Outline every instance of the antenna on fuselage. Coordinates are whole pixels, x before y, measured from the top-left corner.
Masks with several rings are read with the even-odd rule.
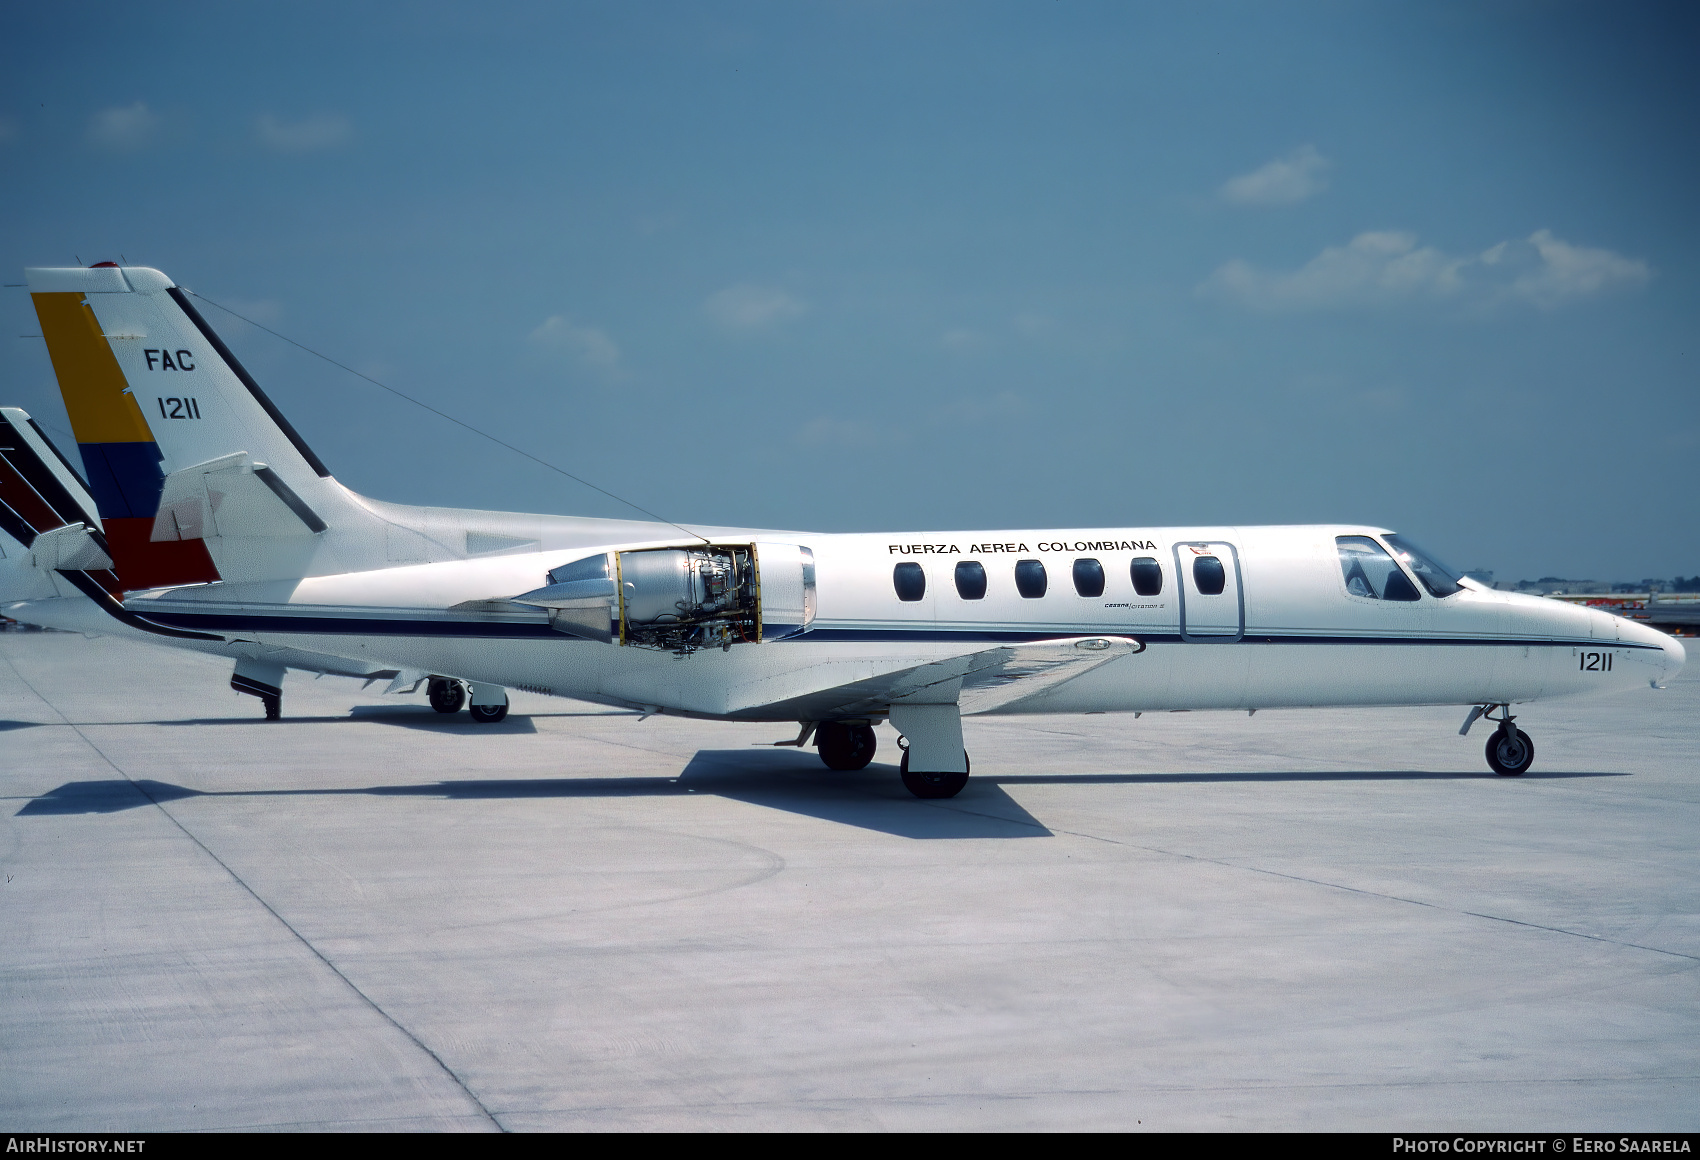
[[[376,386],[406,401],[508,450],[631,508],[658,522],[671,526],[706,544],[712,544],[708,538],[558,466],[409,395],[275,330],[257,322],[218,302],[183,286],[184,292],[202,300],[224,312]]]

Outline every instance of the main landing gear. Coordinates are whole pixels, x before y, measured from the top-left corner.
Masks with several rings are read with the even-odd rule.
[[[469,682],[465,684],[453,678],[431,677],[427,686],[428,698],[433,709],[440,713],[451,715],[457,713],[469,699],[468,693],[470,689],[470,717],[473,722],[483,724],[495,724],[507,717],[509,707],[507,695],[503,687]]]
[[[904,786],[915,796],[922,799],[942,799],[954,797],[966,786],[969,776],[969,760],[965,750],[962,759],[964,769],[958,773],[944,773],[910,772],[910,753],[905,749],[900,764],[900,772]]]
[[[1532,764],[1534,753],[1533,743],[1528,734],[1516,727],[1507,704],[1475,706],[1460,730],[1460,735],[1466,735],[1477,718],[1495,722],[1499,725],[1488,737],[1485,750],[1488,767],[1500,776],[1517,776],[1523,774]],[[1497,718],[1491,715],[1496,708],[1500,714]]]
[[[275,721],[281,719],[281,683],[286,670],[284,665],[242,658],[237,660],[230,681],[230,687],[236,692],[257,697],[261,700],[266,721]]]
[[[900,703],[890,705],[889,719],[903,737],[904,753],[900,766],[903,784],[915,797],[926,799],[954,798],[966,786],[969,776],[969,761],[963,745],[960,712],[957,703]]]
[[[903,784],[915,797],[926,799],[953,798],[965,788],[969,777],[969,759],[963,747],[959,708],[955,703],[935,704],[898,703],[890,706],[890,721],[900,734],[899,744],[903,751],[899,766]],[[821,761],[832,770],[848,771],[864,769],[876,754],[877,740],[872,723],[866,721],[840,720],[822,722],[812,729]],[[797,741],[779,743],[787,745],[804,745],[811,727],[806,723]]]
[[[815,737],[819,757],[828,768],[839,771],[862,770],[872,761],[877,748],[877,739],[873,726],[867,722],[825,721],[816,728]]]
[[[469,682],[471,719],[476,723],[485,724],[499,723],[507,716],[509,708],[508,699],[505,689],[498,686]]]
[[[466,697],[464,688],[459,681],[447,678],[433,677],[429,680],[427,691],[430,705],[437,712],[443,714],[453,714],[458,712],[465,703]]]

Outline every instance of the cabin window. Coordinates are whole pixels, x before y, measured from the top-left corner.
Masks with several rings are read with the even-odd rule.
[[[1035,559],[1025,559],[1017,562],[1015,566],[1015,580],[1017,589],[1021,597],[1032,599],[1042,597],[1046,594],[1048,581],[1045,567],[1042,561]]]
[[[1381,545],[1368,536],[1342,536],[1336,538],[1338,553],[1347,591],[1352,595],[1364,598],[1397,601],[1417,601],[1420,597],[1415,587]]]
[[[1105,587],[1105,573],[1102,564],[1097,559],[1083,558],[1074,560],[1073,569],[1073,582],[1078,595],[1085,597],[1101,597]]]
[[[924,599],[926,588],[926,576],[920,564],[913,562],[900,562],[894,566],[893,580],[896,593],[899,599],[906,602],[916,602]]]
[[[1136,594],[1143,597],[1149,597],[1161,594],[1163,587],[1163,573],[1158,561],[1150,556],[1133,559],[1130,569],[1131,577]]]
[[[1219,557],[1209,555],[1196,557],[1193,564],[1193,576],[1196,588],[1201,595],[1219,595],[1224,592],[1226,582],[1225,569]]]
[[[984,567],[979,561],[959,561],[955,566],[954,579],[959,597],[964,600],[979,600],[985,597],[987,589],[987,575]]]
[[[1455,574],[1418,548],[1410,541],[1401,536],[1389,533],[1384,538],[1395,554],[1417,577],[1424,587],[1437,599],[1449,596],[1463,589]]]

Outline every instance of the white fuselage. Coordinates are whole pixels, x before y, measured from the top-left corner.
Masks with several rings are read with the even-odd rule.
[[[1684,663],[1681,643],[1605,612],[1480,587],[1398,601],[1353,594],[1343,574],[1335,537],[1381,535],[1378,529],[1323,525],[874,534],[751,534],[808,548],[814,555],[818,605],[809,631],[794,637],[699,651],[687,656],[581,639],[552,630],[544,612],[500,602],[545,583],[544,573],[586,555],[583,548],[431,563],[263,584],[220,583],[131,595],[125,606],[154,623],[224,635],[239,646],[348,658],[352,668],[386,667],[696,717],[815,721],[835,713],[846,687],[980,648],[1077,637],[1130,638],[1142,647],[1071,679],[1006,701],[995,712],[1051,713],[1379,705],[1516,703],[1658,682]],[[1200,592],[1189,563],[1201,553],[1223,560],[1227,574],[1220,594]],[[1044,595],[1022,596],[1013,575],[1018,559],[1044,563]],[[963,561],[978,561],[986,576],[984,597],[965,600],[954,579]],[[893,577],[898,564],[918,565],[926,582],[920,599],[900,600]],[[1129,574],[1134,559],[1157,561],[1162,590],[1141,597]],[[1073,580],[1076,561],[1096,561],[1104,576],[1101,594],[1080,595]],[[34,602],[32,619],[53,620],[52,602]]]

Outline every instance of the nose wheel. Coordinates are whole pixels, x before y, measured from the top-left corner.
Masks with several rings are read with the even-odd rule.
[[[1500,776],[1517,776],[1523,774],[1532,764],[1534,749],[1531,738],[1507,720],[1489,736],[1486,747],[1486,759],[1490,769]]]

